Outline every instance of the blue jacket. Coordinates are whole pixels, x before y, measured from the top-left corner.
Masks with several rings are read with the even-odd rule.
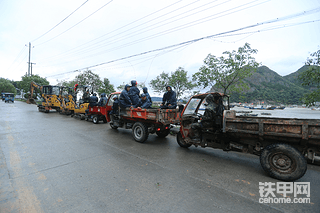
[[[101,97],[98,103],[98,106],[105,106],[107,102],[106,94],[104,92],[103,94],[102,92]]]
[[[133,80],[131,82],[132,85],[129,91],[129,96],[131,100],[133,105],[136,105],[139,101],[140,90],[136,87],[136,82],[137,81]]]
[[[97,106],[98,99],[99,98],[95,96],[97,95],[92,95],[94,96],[90,96],[89,101],[89,105],[92,106]]]
[[[152,104],[149,100],[149,99],[144,100],[144,102],[141,98],[136,106],[135,104],[135,108],[138,107],[140,107],[146,109],[151,108]]]
[[[148,92],[148,91],[147,87],[143,87],[145,88],[142,88],[144,93],[145,94],[147,98],[151,103],[152,105],[152,100]]]
[[[162,103],[163,105],[167,105],[171,104],[174,107],[178,106],[177,105],[176,93],[173,91],[171,86],[166,86],[171,88],[171,91],[169,92],[167,91],[163,96]]]
[[[130,107],[132,103],[131,98],[130,100],[129,94],[127,90],[127,89],[129,86],[130,85],[125,85],[125,89],[121,92],[119,100],[120,106],[122,108]]]

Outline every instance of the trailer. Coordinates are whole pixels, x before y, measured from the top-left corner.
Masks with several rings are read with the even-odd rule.
[[[307,160],[313,162],[316,155],[320,155],[320,119],[314,119],[271,118],[261,117],[237,116],[235,110],[230,110],[229,103],[229,97],[219,93],[210,93],[224,100],[224,110],[222,116],[216,115],[213,120],[211,126],[202,128],[200,130],[196,130],[192,127],[200,125],[203,114],[200,109],[205,108],[206,97],[209,93],[194,96],[188,102],[181,114],[180,121],[181,125],[179,133],[177,135],[177,141],[180,146],[186,148],[192,145],[196,146],[217,148],[226,151],[232,151],[248,153],[260,156],[260,162],[264,171],[274,178],[285,181],[293,181],[302,177],[305,173],[307,169]]]
[[[134,140],[141,143],[145,142],[150,134],[156,133],[159,137],[163,138],[167,136],[170,132],[170,128],[172,128],[172,124],[177,124],[179,121],[180,113],[179,109],[162,109],[158,108],[150,109],[145,109],[131,108],[121,109],[119,108],[114,110],[112,109],[114,96],[119,96],[120,92],[116,92],[111,94],[108,99],[106,106],[106,116],[107,122],[109,122],[112,129],[124,128],[127,129],[132,129],[132,133]]]

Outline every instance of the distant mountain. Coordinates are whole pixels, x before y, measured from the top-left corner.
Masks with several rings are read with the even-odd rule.
[[[264,102],[270,104],[302,104],[300,98],[306,93],[310,92],[310,88],[302,87],[300,82],[297,77],[300,73],[306,70],[308,68],[305,66],[301,67],[298,71],[286,76],[280,76],[277,72],[273,71],[266,66],[260,66],[257,70],[253,75],[245,79],[249,86],[249,90],[245,92],[241,93],[235,93],[231,94],[230,102],[245,102],[249,103],[256,102]]]
[[[151,97],[151,100],[154,102],[161,102],[162,100],[162,98],[160,97]]]

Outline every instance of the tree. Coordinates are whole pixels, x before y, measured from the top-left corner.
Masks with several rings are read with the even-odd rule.
[[[58,83],[57,86],[70,87],[75,87],[73,86],[77,83],[76,82],[75,80],[68,81],[62,80],[64,81],[58,81],[57,79]]]
[[[18,89],[23,89],[23,90],[25,93],[30,92],[31,82],[33,81],[38,84],[41,85],[49,85],[49,83],[46,78],[41,77],[38,75],[36,75],[28,76],[26,73],[23,77],[22,75],[22,79],[20,83],[20,88]],[[38,91],[36,90],[33,92],[35,93],[35,97],[37,97]]]
[[[94,91],[98,91],[103,87],[103,83],[100,78],[99,75],[94,73],[90,70],[87,70],[82,73],[76,76],[74,81],[78,84],[81,85],[85,85],[92,86],[92,87]]]
[[[2,78],[0,78],[0,92],[13,93],[16,95],[17,93],[15,86],[12,84],[10,80]]]
[[[190,81],[186,71],[182,67],[178,67],[175,72],[171,72],[171,74],[166,73],[162,72],[161,74],[154,79],[150,81],[150,84],[152,88],[155,92],[160,93],[166,92],[166,86],[170,85],[171,86],[172,86],[177,95],[177,99],[182,96],[185,91],[192,90],[196,85]]]
[[[224,94],[235,92],[239,92],[244,90],[248,88],[247,84],[243,80],[247,77],[251,76],[256,69],[260,65],[255,60],[255,58],[251,55],[257,53],[257,49],[252,49],[247,42],[243,47],[239,47],[237,51],[233,50],[232,52],[226,51],[222,54],[227,56],[216,57],[216,56],[210,54],[206,57],[204,61],[204,65],[200,67],[199,71],[193,75],[193,80],[196,81],[198,86],[205,88],[209,86],[213,87],[217,89],[222,89]]]
[[[315,52],[309,55],[311,56],[306,60],[306,65],[310,68],[300,74],[298,78],[302,81],[302,85],[305,86],[311,86],[316,88],[310,93],[304,95],[302,99],[303,102],[308,106],[314,106],[316,101],[320,101],[320,49]]]
[[[115,92],[114,85],[112,84],[110,84],[110,82],[108,78],[104,78],[104,80],[102,84],[102,87],[97,91],[101,94],[102,93],[111,94],[111,93]]]

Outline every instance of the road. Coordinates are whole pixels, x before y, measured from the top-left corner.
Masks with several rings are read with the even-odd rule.
[[[11,105],[0,101],[1,112],[0,119],[0,212],[77,212],[175,212],[251,212],[319,212],[320,206],[320,167],[315,165],[308,165],[308,172],[297,182],[310,182],[311,187],[310,204],[285,204],[281,203],[265,204],[259,203],[259,182],[279,182],[265,174],[261,167],[257,156],[228,152],[207,148],[191,147],[187,149],[179,147],[173,135],[162,139],[150,134],[148,141],[142,144],[134,141],[130,130],[114,130],[104,123],[95,124],[60,114],[55,112],[45,113],[38,112],[37,106],[17,101]]]

